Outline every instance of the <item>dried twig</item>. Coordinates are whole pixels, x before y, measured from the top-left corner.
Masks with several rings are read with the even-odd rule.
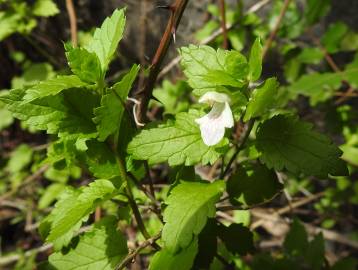
[[[286,206],[274,212],[274,214],[273,215],[271,212],[270,216],[278,215],[282,215],[291,211],[296,208],[300,207],[313,201],[318,199],[324,195],[324,192],[320,192],[316,194],[311,195],[313,196],[306,197],[298,201],[291,203],[291,205]],[[259,227],[264,223],[264,219],[260,219],[252,224],[250,227],[253,230]],[[262,210],[253,210],[250,212],[254,215],[257,215],[258,212],[262,212]]]
[[[285,0],[285,1],[281,10],[279,16],[269,37],[265,44],[264,48],[263,49],[263,57],[265,57],[265,56],[272,44],[272,43],[276,36],[281,24],[284,17],[290,4],[291,0]]]
[[[161,232],[156,235],[150,238],[143,242],[133,251],[129,253],[126,257],[115,269],[118,270],[123,269],[134,260],[134,258],[138,255],[140,251],[149,246],[154,244],[161,236]]]
[[[66,0],[66,8],[68,13],[70,24],[71,37],[72,45],[75,47],[77,47],[78,43],[77,26],[77,21],[75,9],[72,0]]]

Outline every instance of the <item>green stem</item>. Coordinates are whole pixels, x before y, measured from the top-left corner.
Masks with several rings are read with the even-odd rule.
[[[150,239],[151,237],[147,230],[146,229],[142,218],[138,207],[134,199],[132,191],[130,186],[125,167],[123,162],[118,155],[116,153],[116,157],[119,168],[121,178],[125,181],[126,185],[126,192],[128,197],[128,201],[130,206],[132,209],[135,218],[139,229],[145,239]],[[161,248],[155,243],[151,244],[155,249],[159,250]]]
[[[220,179],[222,179],[226,176],[230,169],[233,163],[236,159],[238,155],[245,147],[245,146],[250,134],[255,122],[255,119],[251,119],[248,124],[247,127],[247,129],[245,133],[243,139],[242,137],[241,143],[237,146],[237,150],[236,151],[231,158],[227,165],[225,169],[221,175],[220,174]]]

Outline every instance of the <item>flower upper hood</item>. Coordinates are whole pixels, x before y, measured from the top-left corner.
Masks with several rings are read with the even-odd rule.
[[[212,108],[210,112],[204,116],[195,120],[196,123],[200,125],[201,135],[203,140],[206,145],[211,146],[219,143],[224,136],[225,132],[225,128],[230,128],[234,126],[234,121],[231,109],[229,105],[230,99],[228,95],[212,91],[206,93],[199,99],[199,103],[206,103],[212,106]]]

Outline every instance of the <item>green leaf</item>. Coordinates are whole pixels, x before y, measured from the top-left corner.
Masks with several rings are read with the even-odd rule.
[[[268,78],[263,85],[255,89],[249,102],[247,106],[246,112],[244,118],[245,122],[251,119],[256,117],[261,116],[274,106],[275,103],[278,86],[279,85],[276,78]]]
[[[315,47],[306,47],[304,48],[303,48],[299,55],[295,58],[294,57],[293,61],[298,61],[302,63],[309,64],[319,64],[321,60],[322,60],[324,56],[324,51],[323,53],[322,49]]]
[[[253,237],[253,233],[246,227],[241,224],[232,224],[228,227],[221,225],[219,227],[218,234],[224,243],[226,247],[232,254],[237,255],[246,255],[247,253],[251,253],[255,250],[254,246]]]
[[[55,249],[57,250],[68,244],[74,234],[80,227],[83,221],[87,219],[89,214],[93,212],[97,205],[106,200],[114,196],[116,189],[112,182],[107,180],[96,180],[80,190],[76,192],[72,191],[67,195],[63,195],[61,199],[56,203],[55,208],[47,218],[42,222],[49,227],[48,234],[46,238],[46,241],[54,243]]]
[[[57,269],[64,269],[109,270],[113,269],[124,259],[128,252],[126,240],[122,234],[116,230],[117,220],[112,217],[108,217],[95,224],[91,230],[79,236],[78,243],[73,243],[68,251],[63,253],[61,252],[56,252],[49,257],[50,264]]]
[[[139,160],[148,160],[149,164],[154,164],[164,162],[168,162],[170,166],[174,166],[184,164],[188,166],[201,162],[202,164],[213,163],[222,155],[217,150],[227,144],[224,139],[219,145],[210,147],[205,145],[201,137],[199,126],[195,123],[195,119],[200,117],[199,112],[193,110],[188,113],[181,113],[177,114],[175,123],[169,122],[156,128],[152,128],[147,130],[143,130],[129,143],[127,150],[129,154],[133,155],[133,158]]]
[[[324,16],[329,12],[330,8],[330,1],[324,0],[307,0],[307,7],[305,7],[304,12],[304,18],[307,24],[311,25],[317,22],[320,18]]]
[[[333,24],[330,24],[327,31],[322,37],[322,44],[329,54],[330,53],[335,53],[339,51],[340,47],[340,45],[344,37],[347,33],[349,29],[346,24],[345,24],[341,22],[337,22]]]
[[[194,269],[209,269],[211,264],[213,261],[217,252],[217,222],[215,218],[213,219],[209,219],[204,228],[199,235],[198,240],[199,250],[194,263]]]
[[[226,184],[222,181],[217,181],[212,183],[182,182],[173,189],[165,202],[168,205],[164,212],[164,220],[165,224],[162,233],[162,239],[166,248],[173,253],[177,252],[181,248],[185,249],[192,242],[194,237],[199,234],[206,224],[208,218],[214,217],[216,212],[215,204],[219,199],[222,194]]]
[[[293,83],[287,90],[295,94],[301,94],[310,97],[310,102],[312,106],[315,106],[317,103],[325,101],[333,96],[336,90],[340,87],[342,80],[342,75],[338,73],[314,73],[308,74],[303,75],[300,79]]]
[[[262,69],[262,67],[263,49],[259,38],[257,38],[252,46],[249,61],[249,73],[248,77],[249,81],[255,81],[259,79],[261,75]]]
[[[341,259],[332,266],[331,270],[353,270],[357,269],[358,264],[358,260],[355,258],[350,257],[346,257],[346,258]]]
[[[90,91],[82,89],[77,89],[74,91],[65,91],[59,95],[47,97],[29,102],[24,102],[23,98],[25,94],[25,90],[19,90],[15,89],[10,91],[8,95],[0,97],[0,100],[7,104],[7,108],[12,112],[13,116],[23,121],[29,126],[36,130],[45,130],[50,134],[57,134],[61,137],[66,137],[66,140],[84,138],[93,138],[97,136],[96,128],[92,121],[93,109],[98,103],[98,96],[94,93]]]
[[[125,9],[116,9],[113,13],[111,17],[106,18],[101,27],[96,29],[93,38],[90,42],[86,47],[87,50],[95,53],[100,61],[103,73],[105,73],[112,58],[116,51],[119,41],[122,39],[125,26],[126,18],[124,14]]]
[[[31,162],[33,154],[33,150],[26,144],[21,144],[12,152],[11,153],[10,158],[5,169],[9,172],[13,174],[19,172],[23,169]]]
[[[50,206],[52,202],[54,202],[57,197],[65,190],[66,186],[65,184],[59,183],[55,183],[46,187],[45,191],[42,195],[38,203],[38,207],[41,211],[42,210]]]
[[[67,76],[59,76],[49,80],[41,82],[27,90],[25,95],[23,98],[24,100],[29,102],[31,101],[49,96],[53,96],[59,94],[61,91],[72,88],[82,88],[87,86],[87,83],[81,81],[79,77],[72,75]]]
[[[109,89],[107,94],[103,95],[101,101],[101,107],[96,108],[93,113],[97,116],[93,120],[97,125],[97,129],[99,136],[99,141],[105,141],[108,136],[118,131],[120,127],[123,114],[125,109],[124,105],[132,85],[136,78],[139,70],[139,65],[133,65],[132,69],[126,74],[122,80]]]
[[[287,253],[295,256],[300,255],[298,256],[303,256],[305,253],[307,249],[309,244],[308,241],[308,236],[306,231],[303,225],[296,219],[294,219],[293,224],[292,224],[289,232],[286,236],[284,242],[284,248]]]
[[[57,14],[60,12],[57,6],[54,2],[53,0],[37,0],[34,5],[32,11],[35,16],[47,17],[56,15]]]
[[[0,131],[8,127],[12,124],[14,120],[11,113],[8,109],[4,108],[7,106],[0,100]],[[0,91],[0,99],[2,95],[3,96],[4,96],[8,94],[8,91]]]
[[[182,47],[179,52],[181,56],[181,63],[184,72],[188,79],[189,85],[195,90],[194,94],[201,95],[208,91],[215,91],[219,86],[236,87],[241,87],[245,85],[248,72],[248,66],[246,58],[238,52],[234,51],[227,51],[220,49],[216,51],[212,48],[208,46],[200,46],[190,45],[187,47]]]
[[[187,83],[183,81],[178,81],[174,84],[168,80],[164,80],[161,88],[156,88],[153,92],[153,96],[161,103],[157,104],[160,106],[164,106],[164,113],[171,114],[175,114],[180,112],[187,111],[189,107],[189,103],[187,97],[188,97],[190,88],[189,88]]]
[[[34,86],[34,85],[46,80],[53,78],[55,75],[53,68],[50,64],[46,63],[32,63],[28,65],[27,64],[21,77],[14,77],[11,82],[11,86],[13,89],[18,88],[26,88]]]
[[[310,265],[312,270],[319,270],[323,268],[324,268],[325,256],[325,250],[324,239],[322,233],[320,232],[309,244],[309,245],[305,253],[305,259]]]
[[[236,201],[236,200],[249,206],[257,204],[262,203],[271,199],[283,189],[283,185],[279,181],[276,175],[275,171],[267,169],[267,167],[263,165],[254,165],[256,166],[240,167],[238,171],[229,178],[227,185],[227,191],[230,196],[230,200]]]
[[[344,80],[348,81],[351,87],[358,88],[358,53],[356,53],[353,61],[347,65],[345,70],[342,75]]]
[[[119,175],[119,169],[114,153],[112,152],[107,144],[93,140],[92,140],[87,143],[88,149],[86,153],[84,153],[85,159],[90,171],[95,177],[105,179],[109,179]]]
[[[65,45],[67,61],[73,73],[79,77],[83,82],[92,83],[99,82],[102,76],[101,65],[97,56],[95,53],[92,53],[83,48],[78,48],[80,47],[75,48],[70,45]]]
[[[169,269],[172,270],[191,270],[196,255],[198,250],[198,244],[197,239],[193,239],[193,240],[188,247],[175,254],[171,253],[170,251],[165,248],[155,254],[151,260],[149,267],[149,270]]]
[[[312,124],[302,122],[294,117],[280,115],[264,122],[258,129],[257,136],[256,146],[261,154],[260,159],[270,168],[274,168],[281,171],[284,168],[294,173],[303,173],[306,175],[312,175],[320,177],[327,177],[328,174],[337,176],[340,175],[347,175],[348,171],[345,162],[339,158],[343,152],[330,141],[327,137],[312,130]]]

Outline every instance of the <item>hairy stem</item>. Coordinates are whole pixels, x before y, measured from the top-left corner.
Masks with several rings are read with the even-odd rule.
[[[221,17],[221,25],[223,37],[223,47],[224,49],[228,49],[228,36],[226,22],[226,13],[225,0],[219,0],[219,5]]]
[[[119,168],[121,178],[125,181],[126,185],[126,191],[128,199],[129,204],[132,210],[137,223],[139,229],[145,239],[150,239],[151,237],[147,230],[146,229],[141,215],[138,206],[135,201],[129,182],[124,164],[117,153],[116,157]],[[155,243],[151,244],[155,249],[159,250],[161,248]]]
[[[237,147],[237,149],[233,156],[232,156],[225,169],[220,175],[220,177],[221,179],[225,177],[229,171],[232,165],[236,159],[238,155],[244,148],[248,139],[255,122],[255,121],[256,120],[252,119],[248,122],[246,131],[242,139],[240,144]]]
[[[162,64],[172,40],[172,35],[174,35],[179,25],[182,16],[187,4],[189,0],[176,0],[174,4],[170,6],[171,14],[170,18],[165,31],[155,55],[152,61],[149,75],[145,83],[144,88],[140,90],[137,94],[140,102],[138,113],[138,119],[140,123],[146,122],[147,119],[146,114],[150,98],[152,97],[152,92],[156,82]]]

